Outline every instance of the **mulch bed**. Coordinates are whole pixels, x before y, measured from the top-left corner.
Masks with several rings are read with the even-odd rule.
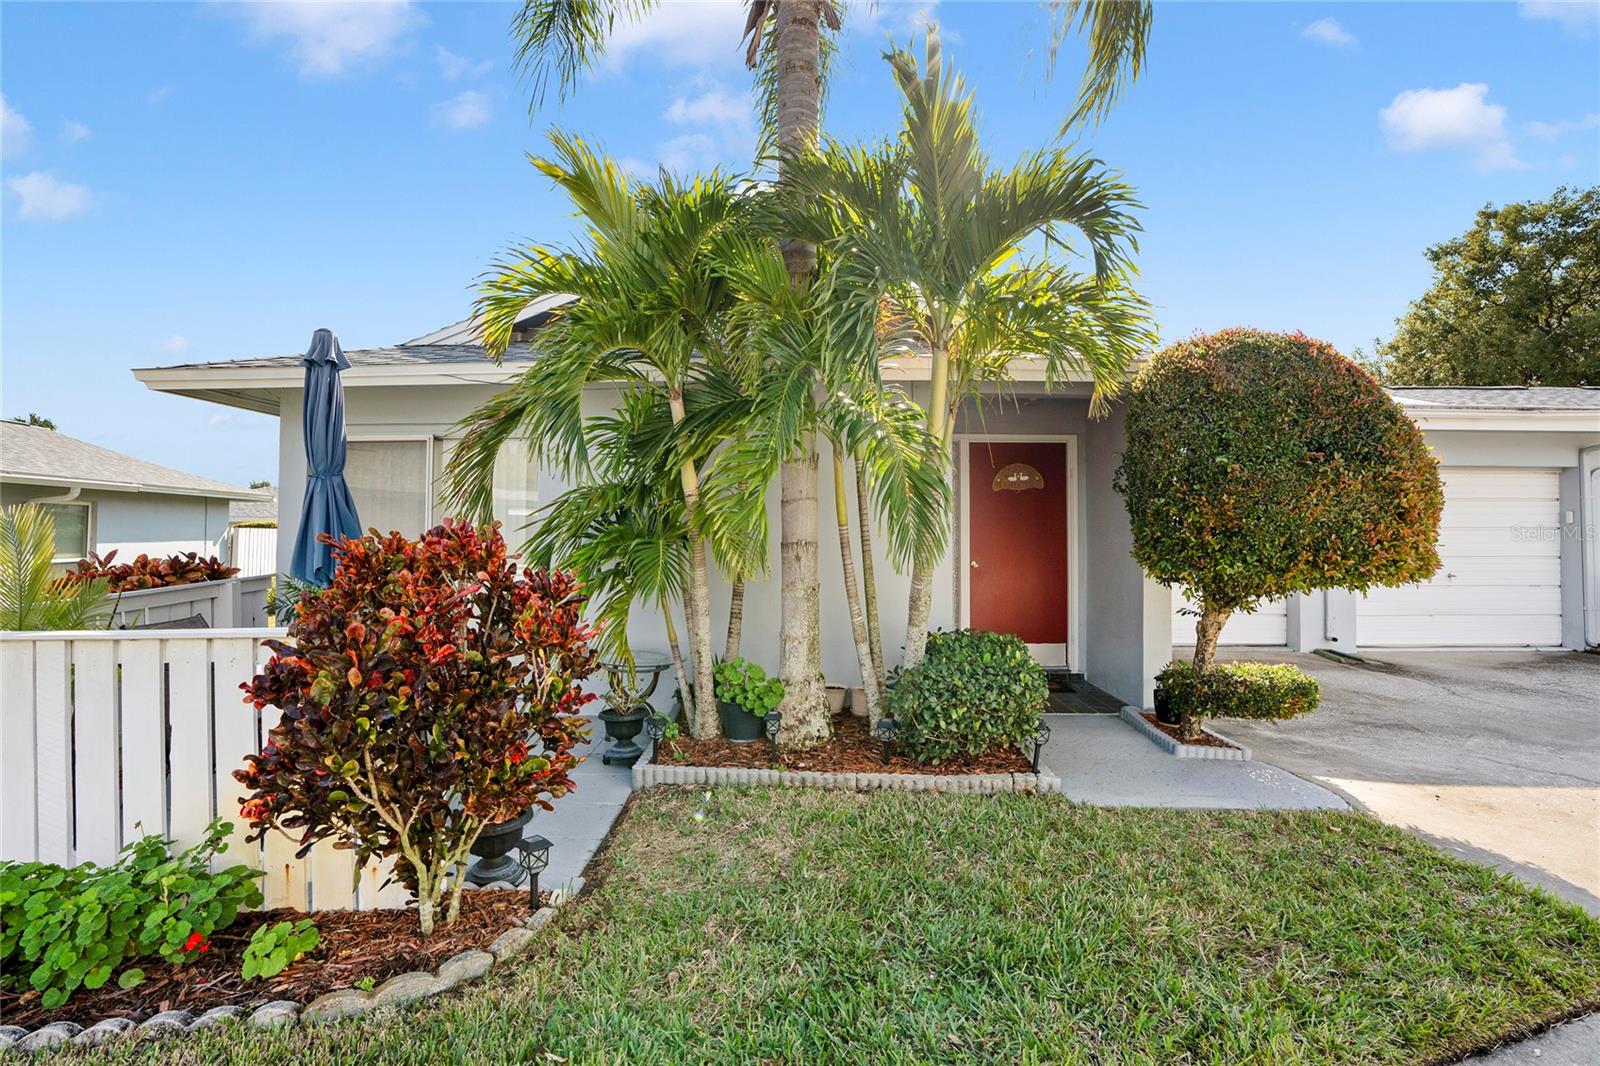
[[[653,761],[659,764],[733,768],[768,769],[774,768],[816,772],[954,775],[1032,772],[1031,762],[1015,749],[997,749],[979,757],[955,759],[935,766],[918,763],[899,751],[893,751],[888,764],[883,763],[881,742],[870,735],[866,719],[847,714],[833,718],[833,737],[823,745],[801,752],[777,752],[765,739],[741,744],[720,739],[700,740],[684,737],[660,743]]]
[[[118,988],[114,980],[97,990],[78,990],[66,1004],[51,1011],[39,1008],[39,993],[0,985],[0,1023],[31,1028],[62,1019],[88,1025],[105,1017],[126,1017],[139,1022],[164,1010],[181,1009],[196,1013],[230,1003],[248,1008],[275,1000],[293,1000],[303,1005],[320,995],[370,976],[376,984],[405,971],[432,969],[462,950],[486,948],[498,935],[530,914],[527,890],[465,890],[460,917],[453,926],[436,925],[433,937],[421,938],[415,909],[313,912],[321,938],[315,951],[272,978],[246,982],[241,975],[243,953],[256,927],[309,915],[285,908],[243,912],[231,926],[211,937],[211,949],[185,965],[169,965],[157,959],[137,963],[148,977],[131,991]],[[548,902],[550,893],[541,891],[541,903]]]
[[[1194,739],[1185,739],[1180,736],[1178,727],[1160,722],[1153,711],[1140,712],[1145,720],[1171,738],[1185,744],[1197,746],[1236,749],[1237,745],[1230,743],[1202,730],[1199,736]]]

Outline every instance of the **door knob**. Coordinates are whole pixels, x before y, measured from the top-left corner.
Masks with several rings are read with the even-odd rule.
[[[975,559],[969,562],[972,569],[977,569],[979,565]]]

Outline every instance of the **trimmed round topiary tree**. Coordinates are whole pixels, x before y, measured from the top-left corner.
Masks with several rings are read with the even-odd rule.
[[[1149,575],[1166,585],[1186,585],[1199,605],[1194,662],[1200,675],[1211,669],[1221,628],[1232,613],[1253,611],[1264,601],[1321,588],[1366,589],[1424,581],[1440,566],[1436,546],[1443,495],[1436,462],[1419,430],[1369,373],[1342,356],[1329,344],[1303,336],[1240,328],[1189,338],[1157,353],[1134,381],[1127,404],[1126,448],[1114,482],[1130,513],[1134,557]],[[1193,736],[1199,725],[1186,714],[1182,731]]]

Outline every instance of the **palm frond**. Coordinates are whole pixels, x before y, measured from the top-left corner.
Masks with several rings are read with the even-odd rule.
[[[1082,79],[1075,108],[1061,127],[1061,135],[1087,119],[1103,120],[1129,87],[1142,74],[1153,16],[1153,3],[1149,0],[1048,0],[1053,22],[1049,52],[1049,64],[1052,71],[1061,45],[1073,33],[1086,33],[1089,41],[1089,60]]]
[[[559,98],[564,100],[582,74],[593,68],[605,52],[606,44],[618,21],[633,21],[655,6],[655,0],[525,0],[511,23],[512,38],[518,44],[515,62],[530,90],[530,112],[541,106],[553,76]]]
[[[56,631],[106,628],[113,609],[107,579],[81,580],[53,575],[55,521],[44,507],[32,502],[0,509],[0,630],[17,631],[42,630]]]

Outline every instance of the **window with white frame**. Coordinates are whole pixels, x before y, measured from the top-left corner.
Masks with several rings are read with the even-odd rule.
[[[502,525],[502,535],[513,550],[517,549],[531,532],[529,525],[538,506],[538,472],[529,459],[526,439],[513,437],[503,445],[497,457],[492,484],[492,514]],[[439,438],[436,443],[435,456],[436,486],[435,515],[441,519],[450,512],[442,499],[445,487],[441,476],[460,438]]]
[[[54,546],[52,560],[57,563],[73,563],[84,558],[90,550],[90,505],[86,503],[53,503],[40,505],[54,522]]]
[[[375,528],[384,534],[395,530],[415,538],[431,524],[429,501],[430,467],[430,450],[426,439],[391,439],[387,440],[352,440],[348,442],[345,475],[363,529]]]

